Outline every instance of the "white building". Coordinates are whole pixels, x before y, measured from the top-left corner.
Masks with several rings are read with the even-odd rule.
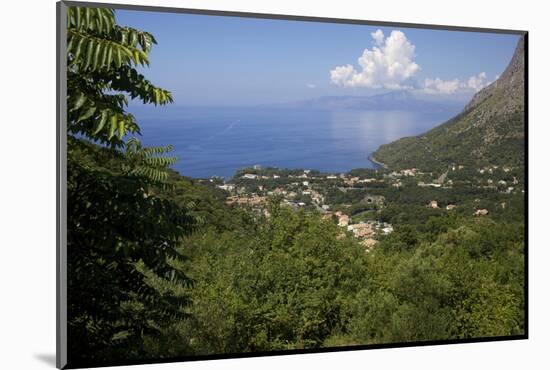
[[[389,226],[384,227],[382,230],[384,234],[388,234],[392,232],[393,232],[393,228],[390,224]]]
[[[229,191],[233,191],[235,187],[233,184],[225,184],[221,185],[218,185],[217,187],[223,190]]]

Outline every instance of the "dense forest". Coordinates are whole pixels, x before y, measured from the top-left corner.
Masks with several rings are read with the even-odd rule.
[[[172,102],[171,94],[148,81],[136,68],[149,64],[149,52],[156,42],[152,34],[117,24],[111,9],[70,7],[68,15],[68,166],[68,330],[69,364],[75,366],[212,354],[231,354],[247,352],[519,335],[524,333],[524,212],[522,195],[517,195],[508,206],[485,217],[473,217],[470,212],[445,213],[416,206],[418,194],[396,191],[393,196],[385,194],[389,204],[379,215],[396,226],[394,232],[382,238],[371,252],[331,220],[314,211],[296,210],[282,206],[276,197],[271,197],[264,211],[228,205],[223,192],[169,169],[177,159],[169,156],[171,147],[143,147],[139,141],[140,125],[127,110],[127,99],[139,99],[145,104],[165,105]],[[450,193],[453,202],[467,195]]]

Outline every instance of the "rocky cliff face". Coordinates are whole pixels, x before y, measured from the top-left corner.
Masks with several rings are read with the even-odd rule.
[[[524,40],[522,36],[519,41],[511,61],[500,77],[490,85],[478,92],[472,99],[470,103],[466,106],[465,110],[473,108],[492,96],[497,95],[504,95],[505,99],[501,102],[511,105],[522,105],[524,102],[524,65],[525,59]]]
[[[524,166],[524,140],[525,124],[524,120],[525,98],[524,94],[525,90],[525,53],[523,36],[521,37],[509,65],[497,81],[478,92],[458,116],[420,136],[404,138],[380,147],[374,154],[375,158],[393,168],[419,167],[430,168],[442,168],[454,163],[479,166],[488,165]]]

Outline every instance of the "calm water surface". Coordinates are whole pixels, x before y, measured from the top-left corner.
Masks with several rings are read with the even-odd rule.
[[[344,172],[356,168],[374,168],[374,164],[368,160],[369,155],[381,145],[402,137],[420,134],[452,117],[456,112],[425,113],[402,111],[326,111],[241,108],[196,108],[162,107],[153,109],[134,108],[133,112],[142,128],[142,142],[149,146],[173,145],[178,161],[173,167],[183,175],[193,177],[221,176],[229,178],[240,168],[257,164],[285,168],[300,168],[315,169],[328,172]]]

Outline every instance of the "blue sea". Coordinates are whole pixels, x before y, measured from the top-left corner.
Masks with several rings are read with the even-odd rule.
[[[420,134],[440,124],[455,115],[457,111],[431,113],[404,111],[364,111],[352,110],[324,111],[269,108],[212,108],[158,107],[154,108],[135,108],[131,110],[142,127],[142,142],[148,146],[161,146],[172,144],[178,161],[173,168],[183,175],[196,178],[204,178],[212,176],[232,177],[237,169],[255,165],[294,168],[315,169],[325,172],[345,172],[355,168],[373,168],[377,166],[367,158],[381,145],[403,137]]]

